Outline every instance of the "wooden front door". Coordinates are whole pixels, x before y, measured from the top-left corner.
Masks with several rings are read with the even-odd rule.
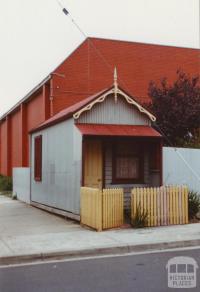
[[[100,140],[87,140],[89,141],[84,141],[84,186],[98,188],[102,189],[102,175],[103,171],[102,152],[102,144]]]

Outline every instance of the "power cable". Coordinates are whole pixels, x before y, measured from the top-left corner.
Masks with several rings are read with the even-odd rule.
[[[93,42],[86,34],[72,17],[67,9],[61,4],[59,0],[56,0],[59,6],[61,7],[64,14],[69,17],[69,18],[79,31],[88,41],[91,45],[100,58],[102,59],[104,63],[112,74],[114,69],[111,65],[106,59],[101,52],[95,45]],[[131,92],[131,91],[128,87],[126,83],[118,76],[118,79],[125,89],[129,92]]]
[[[96,52],[103,61],[110,71],[113,73],[113,68],[105,58],[101,52],[94,44],[92,41],[81,28],[77,23],[71,16],[68,10],[61,4],[59,0],[56,0],[59,6],[61,7],[64,14],[69,17],[72,22],[83,36],[87,39],[88,37],[88,40]],[[182,160],[185,164],[195,176],[200,183],[200,177],[196,172],[189,164],[184,158],[181,153],[177,150],[177,148],[173,146],[173,145],[169,139],[156,123],[154,123],[156,127],[158,127],[161,133],[169,143],[174,149],[174,150],[177,154]],[[128,91],[129,93],[130,91],[128,88],[128,87],[125,82],[118,77],[118,79]]]
[[[200,177],[197,172],[193,169],[185,159],[182,154],[181,154],[177,148],[178,147],[174,147],[172,143],[167,136],[159,126],[154,122],[154,124],[158,129],[161,133],[163,137],[164,137],[174,150],[176,153],[182,160],[185,164],[195,176],[200,183]]]

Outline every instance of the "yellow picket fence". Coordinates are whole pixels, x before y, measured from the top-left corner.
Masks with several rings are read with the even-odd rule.
[[[156,188],[133,188],[131,196],[131,216],[132,220],[135,216],[138,208],[139,208],[144,215],[147,211],[148,216],[147,221],[147,226],[156,226],[178,224],[188,224],[188,191],[187,187],[183,186],[163,186]]]
[[[91,227],[99,231],[103,230],[102,229],[102,191],[98,189],[86,187],[82,187],[81,190],[80,204],[81,218],[81,224],[83,224]]]
[[[123,200],[124,202],[123,193],[123,189],[103,189],[103,194],[102,192],[103,200],[103,204],[102,208],[103,214],[102,219],[103,229],[107,229],[116,227],[120,227],[123,223],[124,211]]]
[[[95,229],[99,231],[106,229],[117,227],[120,227],[123,223],[123,189],[105,189],[101,190],[94,188],[85,187],[81,187],[81,224],[86,225]]]

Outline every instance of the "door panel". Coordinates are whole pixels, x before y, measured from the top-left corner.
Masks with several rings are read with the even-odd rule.
[[[102,160],[102,144],[100,140],[89,140],[84,142],[84,186],[93,187],[102,189],[102,169],[103,165]]]

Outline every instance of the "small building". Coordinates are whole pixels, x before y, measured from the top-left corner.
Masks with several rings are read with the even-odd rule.
[[[115,70],[114,85],[71,106],[52,117],[30,132],[31,138],[31,203],[40,206],[46,206],[67,212],[68,217],[79,216],[80,212],[80,186],[88,186],[98,188],[110,188],[123,187],[125,195],[125,207],[128,208],[130,203],[130,191],[133,186],[158,186],[162,185],[162,137],[151,125],[157,119],[130,95],[118,86],[116,72]]]

